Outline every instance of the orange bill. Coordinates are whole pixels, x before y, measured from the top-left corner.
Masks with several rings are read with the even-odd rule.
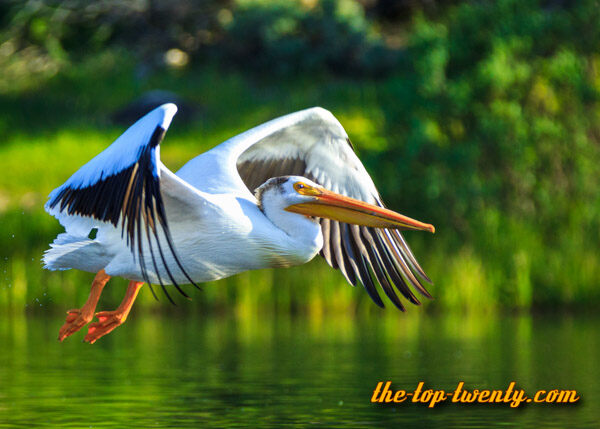
[[[326,218],[346,223],[379,228],[387,228],[421,230],[429,231],[434,234],[435,230],[433,225],[421,222],[395,212],[391,210],[338,194],[322,188],[309,187],[298,192],[303,194],[313,196],[316,200],[289,206],[284,210],[305,215]]]

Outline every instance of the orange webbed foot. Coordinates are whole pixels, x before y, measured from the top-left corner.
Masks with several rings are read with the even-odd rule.
[[[92,320],[97,303],[104,287],[111,277],[102,269],[96,275],[92,284],[89,297],[84,305],[79,309],[73,309],[68,311],[65,323],[60,329],[59,332],[58,340],[62,342],[67,337],[75,333]]]
[[[120,311],[102,311],[95,314],[98,319],[98,322],[91,323],[89,327],[88,332],[84,339],[87,343],[93,344],[101,337],[113,331],[117,327],[124,323],[127,315]]]
[[[59,332],[58,340],[62,342],[64,339],[78,331],[84,326],[92,320],[93,314],[90,312],[85,312],[80,309],[72,309],[67,312],[66,320],[64,324],[61,328]]]
[[[125,297],[119,307],[114,311],[104,311],[94,314],[98,318],[98,322],[91,323],[89,327],[88,332],[83,340],[91,344],[95,343],[98,339],[114,330],[117,327],[125,322],[138,293],[144,282],[131,281],[128,286]]]

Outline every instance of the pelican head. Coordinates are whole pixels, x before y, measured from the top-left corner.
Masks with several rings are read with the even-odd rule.
[[[435,230],[433,225],[421,222],[395,212],[391,210],[342,195],[326,189],[322,186],[304,177],[298,176],[283,176],[269,179],[256,190],[256,196],[260,206],[267,215],[276,207],[285,211],[299,214],[313,218],[326,218],[346,223],[379,228],[407,229],[428,231],[434,234]]]

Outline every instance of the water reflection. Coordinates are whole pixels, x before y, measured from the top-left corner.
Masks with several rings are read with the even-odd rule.
[[[599,381],[600,331],[597,317],[569,317],[431,316],[414,312],[408,315],[360,320],[349,317],[297,318],[279,317],[250,317],[238,318],[136,314],[127,324],[92,346],[81,342],[82,333],[61,344],[55,340],[62,317],[7,317],[0,320],[0,427],[24,426],[83,427],[197,427],[201,425],[278,425],[282,423],[322,425],[344,423],[360,427],[395,424],[474,427],[492,424],[568,427],[594,425],[600,418],[600,394]],[[577,406],[528,405],[518,410],[501,407],[446,404],[432,410],[418,405],[377,406],[369,403],[373,388],[381,380],[392,380],[398,388],[413,389],[421,379],[430,387],[452,390],[460,380],[472,388],[504,389],[512,379],[529,393],[539,389],[564,388],[578,389],[583,399]]]

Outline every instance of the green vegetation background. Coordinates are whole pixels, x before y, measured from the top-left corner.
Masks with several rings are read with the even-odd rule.
[[[47,195],[84,163],[111,143],[126,127],[110,121],[112,113],[151,89],[170,90],[200,109],[192,121],[176,118],[160,151],[164,163],[174,170],[196,155],[238,133],[274,117],[317,104],[331,110],[343,124],[390,208],[435,225],[437,234],[407,233],[407,239],[434,283],[430,290],[436,299],[412,313],[440,309],[479,311],[579,308],[596,309],[600,303],[600,23],[600,7],[597,1],[517,1],[427,2],[425,8],[415,8],[412,2],[355,1],[181,1],[174,8],[161,1],[123,5],[115,0],[102,2],[4,2],[0,7],[0,261],[0,309],[33,312],[79,306],[87,296],[91,273],[51,272],[41,270],[40,255],[61,229],[57,221],[42,210]],[[307,267],[251,272],[205,285],[203,292],[190,291],[194,302],[181,304],[178,308],[242,313],[299,311],[319,315],[326,311],[380,313],[362,290],[346,285],[342,276],[318,258]],[[106,308],[119,302],[125,282],[117,280],[105,299]],[[157,304],[147,291],[137,306],[170,311],[166,299]]]

